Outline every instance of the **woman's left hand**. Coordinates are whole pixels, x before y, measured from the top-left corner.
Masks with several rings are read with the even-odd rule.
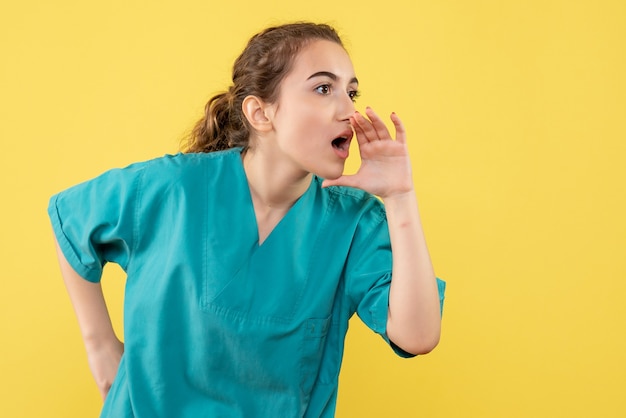
[[[368,118],[357,112],[349,119],[356,134],[360,152],[361,165],[357,173],[353,175],[345,175],[333,180],[327,180],[323,181],[323,187],[332,186],[346,186],[358,188],[378,196],[383,199],[413,191],[413,185],[410,161],[406,141],[406,135],[404,127],[400,119],[395,113],[391,113],[391,120],[395,128],[396,137],[394,141],[382,120],[369,106],[365,112]]]

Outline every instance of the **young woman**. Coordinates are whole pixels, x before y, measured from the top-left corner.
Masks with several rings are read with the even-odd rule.
[[[399,355],[407,357],[431,351],[439,341],[444,284],[435,278],[419,217],[403,125],[397,115],[391,115],[396,137],[394,141],[381,119],[368,107],[363,115],[354,110],[359,85],[350,59],[334,29],[325,25],[297,23],[267,29],[253,37],[233,67],[233,86],[207,103],[205,117],[196,125],[186,152],[116,169],[52,197],[49,208],[63,276],[79,322],[92,372],[105,401],[102,417],[333,417],[338,378],[349,318],[356,312],[368,327],[383,337]],[[114,334],[99,282],[105,262],[118,262],[127,272],[124,345]],[[343,176],[344,165],[355,132],[363,164],[355,175]]]

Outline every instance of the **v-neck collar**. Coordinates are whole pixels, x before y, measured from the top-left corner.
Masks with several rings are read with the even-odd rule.
[[[317,181],[317,177],[313,174],[307,188],[303,194],[299,197],[267,235],[261,244],[259,241],[259,233],[258,222],[252,198],[250,187],[244,167],[243,163],[243,159],[241,155],[241,150],[236,154],[237,162],[237,166],[243,190],[245,203],[247,207],[245,210],[246,214],[246,221],[252,223],[252,228],[255,232],[255,247],[258,248],[265,246],[268,241],[272,239],[272,236],[276,235],[276,231],[284,228],[283,224],[287,223],[295,216],[298,209],[302,204],[301,202],[306,200],[311,193]]]

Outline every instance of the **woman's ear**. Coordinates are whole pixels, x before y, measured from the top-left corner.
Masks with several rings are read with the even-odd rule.
[[[272,129],[272,125],[271,121],[267,116],[266,112],[269,106],[258,97],[250,95],[250,96],[245,97],[242,103],[242,110],[246,118],[253,129],[258,132],[266,132]]]

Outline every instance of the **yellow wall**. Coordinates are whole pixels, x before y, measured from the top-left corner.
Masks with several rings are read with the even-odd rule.
[[[79,0],[3,2],[0,11],[0,188],[2,192],[0,290],[0,417],[95,417],[101,405],[88,370],[76,323],[58,272],[46,212],[49,195],[109,168],[175,151],[180,137],[193,124],[209,94],[226,86],[231,63],[250,35],[266,25],[300,18],[334,23],[344,35],[364,91],[358,106],[371,105],[382,113],[398,112],[406,121],[423,217],[436,270],[449,284],[442,343],[433,354],[411,361],[396,359],[381,341],[355,321],[349,337],[338,409],[338,417],[626,417],[626,168],[626,4],[623,0],[429,1],[378,2],[322,0],[299,2],[288,0],[234,2],[204,0],[95,2]],[[105,283],[118,329],[121,321],[122,275],[114,268]]]

